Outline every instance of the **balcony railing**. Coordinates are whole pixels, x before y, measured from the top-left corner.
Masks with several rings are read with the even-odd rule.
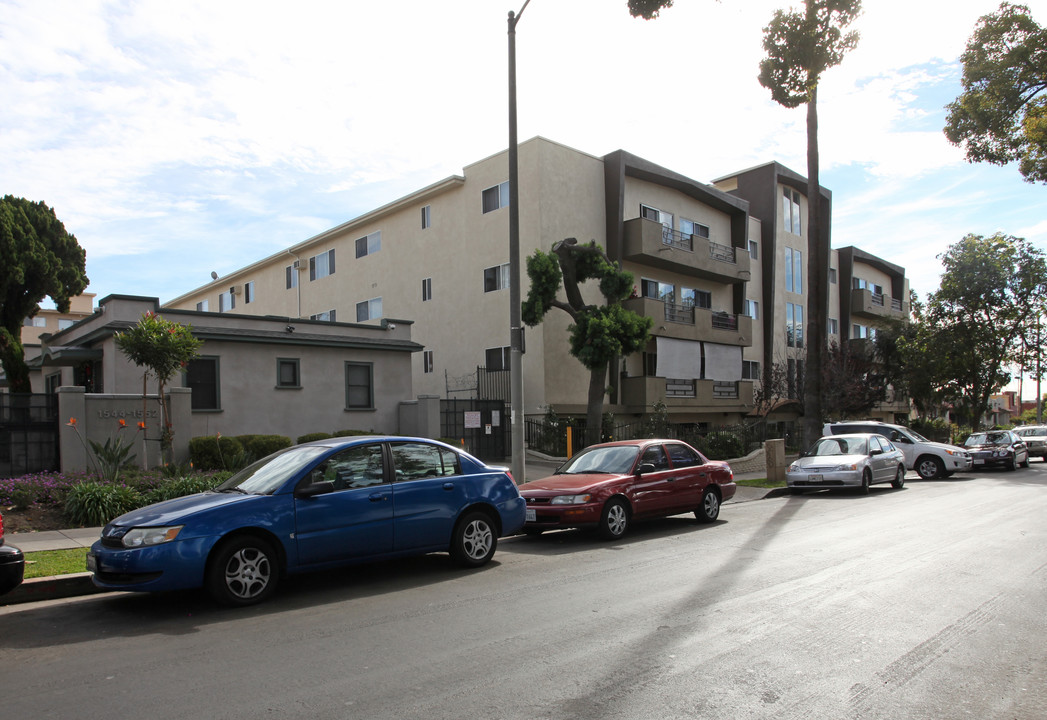
[[[725,245],[709,241],[709,247],[710,257],[715,260],[721,262],[736,264],[736,247]]]
[[[663,244],[671,246],[674,248],[692,252],[694,247],[693,238],[694,236],[690,234],[685,234],[663,225],[662,228],[662,240]]]
[[[666,302],[664,317],[666,321],[693,325],[695,320],[695,306],[682,305]]]
[[[730,330],[734,331],[738,329],[738,316],[724,312],[714,312],[712,315],[712,327],[717,329]]]

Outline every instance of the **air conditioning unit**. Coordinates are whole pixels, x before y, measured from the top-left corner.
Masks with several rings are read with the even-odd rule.
[[[293,261],[293,263],[292,267],[297,270],[300,269],[301,265],[301,261],[297,259]]]
[[[235,285],[231,286],[229,291],[231,295],[240,295],[242,292],[242,285]]]

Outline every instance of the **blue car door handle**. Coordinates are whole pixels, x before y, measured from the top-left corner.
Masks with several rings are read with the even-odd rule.
[[[454,483],[450,482],[446,482],[442,485],[443,489],[449,491],[454,489]]]
[[[387,495],[383,493],[375,493],[369,496],[369,500],[372,502],[376,502],[383,501],[387,499]]]

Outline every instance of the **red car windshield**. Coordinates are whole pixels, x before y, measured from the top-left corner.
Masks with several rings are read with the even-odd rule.
[[[635,446],[615,446],[589,449],[575,456],[558,470],[556,474],[585,474],[589,473],[618,474],[630,472],[635,462],[639,447]]]

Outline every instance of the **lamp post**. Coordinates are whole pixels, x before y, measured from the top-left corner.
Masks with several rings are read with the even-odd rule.
[[[511,410],[510,424],[511,430],[511,472],[517,483],[525,483],[523,377],[522,373],[523,333],[521,317],[521,303],[519,229],[518,148],[517,127],[515,39],[516,26],[530,0],[526,0],[518,13],[508,12],[508,91],[509,129],[509,197],[510,322],[511,346],[510,360]]]

